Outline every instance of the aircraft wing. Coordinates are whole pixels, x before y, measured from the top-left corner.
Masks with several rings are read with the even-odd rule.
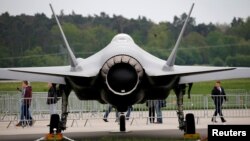
[[[36,67],[18,68],[13,68],[7,69],[14,72],[22,72],[34,74],[42,74],[46,75],[61,76],[61,77],[68,76],[74,76],[85,77],[89,77],[96,76],[97,75],[99,70],[98,71],[97,67],[92,67],[94,68],[88,67],[90,68],[83,70],[85,71],[71,71],[71,67],[69,66],[62,66],[58,67]]]
[[[69,66],[61,66],[41,67],[31,67],[11,68],[1,68],[0,71],[0,80],[24,80],[40,82],[51,82],[59,84],[65,84],[65,77],[69,76],[86,77],[91,77],[96,76],[99,72],[100,68],[95,66],[93,62],[88,60],[87,62],[83,62],[84,65],[88,66],[82,71],[72,71],[71,68],[73,67]]]
[[[229,70],[220,71],[214,72],[196,73],[184,75],[180,77],[179,85],[180,84],[191,83],[195,82],[199,82],[215,80],[235,79],[242,78],[249,78],[250,76],[250,68],[238,67],[240,68],[236,68]]]
[[[156,66],[149,68],[151,67],[146,68],[146,70],[145,70],[149,77],[150,76],[160,76],[175,75],[184,76],[188,75],[204,73],[208,73],[222,71],[231,70],[236,68],[232,67],[220,67],[202,66],[180,66],[176,65],[170,70],[166,70],[162,69],[163,67],[163,65],[154,65]]]
[[[20,72],[12,71],[6,68],[2,69],[1,67],[0,72],[0,80],[24,80],[40,82],[51,82],[61,84],[65,84],[65,80],[64,77],[55,75],[42,74],[28,73],[24,72]]]

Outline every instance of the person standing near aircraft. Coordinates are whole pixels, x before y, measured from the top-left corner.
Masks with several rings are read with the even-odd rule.
[[[108,120],[107,119],[109,114],[112,110],[112,108],[115,108],[110,104],[109,103],[108,108],[105,113],[104,116],[103,120],[106,122],[108,122]],[[118,113],[116,109],[116,117],[118,120]]]
[[[133,109],[133,106],[132,105],[128,107],[128,110],[126,114],[126,120],[129,120],[130,114]]]
[[[149,113],[149,117],[150,123],[154,123],[155,117],[155,102],[157,101],[153,100],[148,100],[146,103],[147,108],[148,106]]]
[[[32,94],[32,88],[33,87],[29,86],[28,80],[27,82],[26,80],[22,82],[22,89],[21,106],[21,115],[20,119],[21,119],[18,124],[15,125],[18,126],[26,126],[27,123],[29,125],[32,126],[34,121],[33,120],[30,113],[29,109],[31,104]],[[20,89],[18,88],[17,88],[18,90]]]
[[[48,89],[47,103],[49,106],[50,114],[53,115],[51,114],[56,114],[56,109],[57,97],[56,84],[54,83],[48,83],[49,91]]]
[[[108,108],[105,113],[104,116],[103,120],[106,122],[108,122],[108,120],[107,119],[109,114],[112,110],[112,108],[115,108],[113,106],[109,104]],[[126,114],[126,120],[129,120],[130,114],[133,109],[132,105],[128,107],[128,110]],[[116,111],[116,122],[118,120],[119,114],[117,110]]]
[[[128,120],[129,120],[132,109],[133,111],[133,106],[131,105],[132,106],[128,106],[128,109],[125,116],[127,121]],[[118,116],[120,116],[120,112],[119,111]]]
[[[211,95],[215,105],[215,111],[211,120],[213,122],[217,122],[216,119],[217,114],[219,114],[220,117],[222,122],[226,122],[226,121],[223,116],[222,111],[222,105],[224,100],[227,101],[226,93],[225,93],[224,89],[221,85],[221,82],[220,81],[216,81],[214,88],[212,90]]]
[[[166,106],[166,104],[165,100],[155,100],[155,109],[157,117],[157,122],[155,123],[160,124],[164,123],[163,122],[162,113],[161,108]]]

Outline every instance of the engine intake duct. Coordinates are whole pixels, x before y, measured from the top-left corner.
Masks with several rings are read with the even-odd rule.
[[[129,56],[125,55],[118,55],[120,56],[115,56],[106,61],[101,70],[101,73],[109,90],[118,95],[126,95],[132,93],[137,87],[143,75],[143,69],[140,63],[135,59]]]

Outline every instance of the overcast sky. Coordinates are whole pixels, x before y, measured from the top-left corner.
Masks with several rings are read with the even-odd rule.
[[[58,15],[63,8],[65,14],[70,14],[73,10],[76,14],[80,14],[84,16],[97,14],[98,16],[102,12],[104,12],[110,16],[117,15],[121,15],[127,18],[133,18],[137,19],[139,15],[140,16],[144,16],[149,19],[157,23],[163,21],[167,21],[172,22],[174,16],[179,16],[184,12],[188,13],[189,9],[194,1],[195,5],[191,16],[195,18],[197,24],[200,23],[225,23],[230,23],[234,17],[240,17],[244,19],[250,16],[250,0],[0,0],[0,13],[8,12],[11,15],[21,15],[19,14],[33,15],[37,13],[45,13],[49,17],[51,17],[51,11],[49,7],[49,3],[52,3],[54,10]]]

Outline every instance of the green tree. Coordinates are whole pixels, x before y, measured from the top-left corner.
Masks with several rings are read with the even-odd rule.
[[[201,63],[204,64],[208,62],[209,55],[208,57],[207,50],[203,47],[206,47],[207,46],[205,38],[200,34],[196,32],[190,32],[183,40],[181,44],[186,50],[186,52],[191,52],[192,50],[192,56],[189,57],[191,57],[196,60],[194,61],[192,61],[188,63],[190,64],[192,62],[192,63],[201,64]]]
[[[237,55],[233,57],[232,56],[228,56],[226,60],[226,64],[229,66],[236,67],[250,67],[250,56],[242,55]]]
[[[171,39],[171,37],[168,31],[168,28],[166,23],[161,23],[158,25],[154,25],[150,30],[149,28],[148,37],[148,41],[147,46],[149,46],[155,48],[162,48],[166,49],[170,47],[171,46],[173,46],[173,44],[170,39]]]
[[[215,66],[224,66],[224,62],[221,58],[217,57],[213,60],[212,61],[212,65]]]
[[[82,43],[81,52],[87,51],[88,52],[94,52],[98,51],[102,49],[107,45],[109,44],[109,43],[116,33],[116,31],[113,31],[103,26],[93,26],[95,27],[91,27],[85,28],[83,29],[81,35]]]
[[[63,59],[58,56],[46,55],[45,54],[42,50],[42,48],[37,46],[37,47],[34,48],[25,52],[25,56],[21,57],[19,57],[17,61],[19,64],[19,66],[31,67],[38,66],[46,66],[59,65],[63,65]]]
[[[242,18],[237,18],[239,19],[234,18],[231,24],[233,26],[231,27],[233,28],[229,29],[229,33],[233,35],[235,35],[243,38],[247,40],[249,40],[250,38],[250,18],[249,16],[246,20],[246,22],[244,22]]]
[[[11,66],[9,65],[13,62],[11,62],[11,58],[9,58],[9,55],[8,50],[5,46],[0,43],[0,67],[6,67]]]

